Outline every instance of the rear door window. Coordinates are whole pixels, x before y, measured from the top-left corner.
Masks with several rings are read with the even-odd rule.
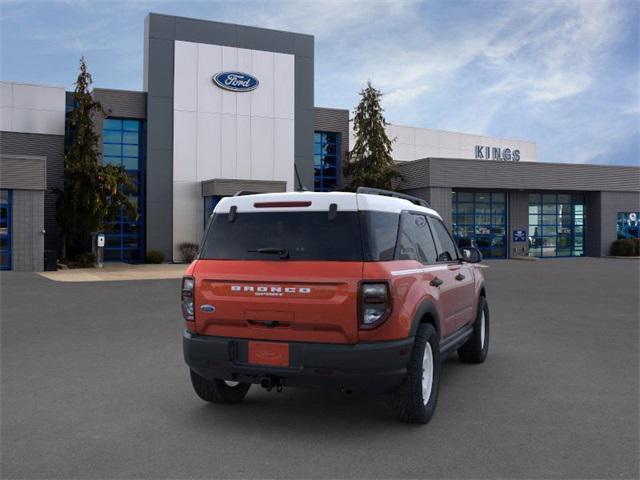
[[[362,246],[358,212],[338,212],[334,219],[330,220],[327,212],[238,212],[231,222],[228,214],[215,214],[210,224],[202,249],[201,259],[239,260],[280,260],[282,256],[278,253],[258,252],[259,249],[286,250],[289,260],[362,261]]]
[[[433,230],[433,232],[437,239],[439,244],[438,255],[437,260],[442,262],[453,261],[458,259],[457,249],[451,236],[441,220],[432,217],[430,220]]]
[[[416,214],[407,212],[402,214],[401,219],[400,231],[398,237],[398,245],[396,255],[397,260],[415,260],[425,264],[436,263],[436,249],[429,225],[426,216],[420,214]]]

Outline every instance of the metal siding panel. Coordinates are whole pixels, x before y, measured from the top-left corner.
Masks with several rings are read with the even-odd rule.
[[[512,240],[512,232],[517,229],[525,230],[528,234],[528,192],[512,191],[508,193],[508,223],[506,227],[507,242],[510,244],[509,253],[511,257],[518,256],[526,256],[528,253],[528,242],[522,242],[514,243]]]
[[[176,26],[175,17],[149,14],[148,28],[145,32],[145,76],[147,83],[146,116],[147,120],[146,197],[146,209],[145,222],[147,251],[160,251],[166,259],[172,258],[173,250],[172,246],[173,218],[171,214],[173,206],[173,99],[175,30]]]
[[[600,229],[599,233],[600,243],[600,254],[605,256],[610,254],[611,245],[617,238],[617,229],[616,225],[618,212],[640,212],[640,193],[632,192],[617,192],[603,191],[601,194],[599,224]]]
[[[451,196],[452,188],[447,188],[436,187],[434,188],[427,188],[403,190],[401,192],[426,200],[434,210],[438,212],[449,229],[452,230],[452,205]]]
[[[244,48],[255,50],[261,50],[271,52],[290,54],[295,54],[295,38],[296,34],[289,32],[237,25],[236,28],[237,39],[238,45],[242,44]]]
[[[62,189],[64,185],[64,136],[58,135],[32,134],[5,132],[0,132],[0,150],[1,154],[39,156],[46,157],[46,186],[47,190],[44,196],[44,227],[46,231],[45,244],[47,249],[59,251],[60,246],[60,232],[56,220],[56,205],[57,197],[51,189],[56,188]]]
[[[296,57],[304,57],[314,59],[314,36],[310,35],[302,34],[295,34],[294,41],[294,48]]]
[[[44,237],[41,233],[44,227],[44,192],[32,190],[13,190],[13,210],[11,231],[12,235],[12,268],[16,271],[43,271],[44,261]]]
[[[46,190],[46,157],[16,157],[0,156],[0,169],[3,173],[0,177],[0,188],[9,189]]]
[[[202,196],[230,196],[240,191],[250,191],[258,193],[286,192],[286,181],[266,181],[254,180],[232,179],[214,179],[202,183]]]
[[[146,119],[146,92],[120,90],[106,89],[94,89],[94,98],[102,104],[108,116],[113,117],[139,119]]]
[[[295,142],[294,146],[295,156],[295,165],[301,180],[307,188],[313,189],[314,179],[313,156],[314,110],[314,57],[300,57],[296,55],[295,62]]]
[[[426,188],[430,185],[430,159],[423,159],[420,160],[409,162],[396,163],[396,171],[403,177],[398,188],[402,191],[415,189]]]
[[[601,240],[602,225],[601,192],[591,192],[586,195],[585,241],[585,255],[598,257],[602,255]]]
[[[238,46],[238,27],[232,24],[187,18],[177,17],[173,17],[175,21],[175,40],[188,41],[188,42],[212,44],[233,47]]]
[[[294,132],[295,137],[294,141],[295,163],[299,177],[307,188],[313,189],[314,179],[313,154],[314,131],[313,122],[313,109],[298,109],[298,94],[296,93],[295,127]],[[296,184],[298,183],[296,177]]]
[[[445,188],[439,187],[433,188],[433,187],[429,189],[430,193],[430,198],[429,202],[432,208],[438,212],[442,218],[446,226],[452,231],[452,211],[451,188]]]
[[[170,39],[172,40],[175,36],[175,24],[176,17],[167,15],[153,13],[149,13],[145,19],[145,36],[148,36],[149,38]]]
[[[346,159],[349,149],[349,111],[341,109],[320,108],[316,107],[314,110],[314,130],[318,131],[339,132],[341,137],[340,160],[340,185],[344,185],[345,179],[342,173],[342,167]]]
[[[580,164],[559,164],[539,162],[508,162],[481,160],[447,159],[431,158],[397,164],[398,171],[406,177],[400,186],[402,190],[434,186],[481,189],[509,189],[563,191],[623,191],[636,192],[640,191],[640,168],[636,167]],[[417,172],[423,172],[427,168],[430,174],[416,177]]]

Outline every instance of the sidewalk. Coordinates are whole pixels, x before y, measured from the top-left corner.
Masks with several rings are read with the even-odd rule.
[[[118,264],[107,264],[101,269],[97,268],[77,269],[69,269],[59,270],[55,272],[38,272],[39,275],[53,281],[66,282],[87,282],[110,281],[143,280],[170,279],[180,279],[188,265],[184,264],[145,264],[135,265],[120,263]]]

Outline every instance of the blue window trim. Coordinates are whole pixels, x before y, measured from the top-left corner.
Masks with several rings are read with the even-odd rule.
[[[325,175],[322,168],[319,169],[320,173],[319,175],[314,174],[314,191],[332,191],[338,189],[340,186],[341,144],[341,135],[339,132],[319,131],[314,131],[314,171],[316,167],[315,160],[316,155],[320,157],[321,165],[326,159],[335,157],[335,167],[336,171],[335,175]],[[320,152],[323,152],[325,147],[330,146],[335,147],[335,155],[322,153],[318,154],[315,153],[318,146]],[[336,142],[331,142],[327,140],[327,134],[335,135]]]
[[[506,192],[497,191],[483,192],[477,192],[461,191],[453,190],[454,196],[452,200],[452,222],[453,226],[452,231],[458,246],[462,247],[462,238],[458,233],[460,228],[471,228],[473,233],[470,238],[476,247],[479,235],[477,233],[477,226],[488,226],[491,232],[494,227],[499,227],[504,229],[504,235],[487,234],[492,243],[494,238],[502,238],[503,246],[499,248],[494,249],[491,242],[488,248],[480,248],[485,258],[499,259],[507,258],[510,244],[510,239],[508,234],[508,216],[509,212],[508,199]],[[473,217],[473,223],[458,223],[457,218],[461,215],[467,215]],[[493,205],[504,205],[504,211],[501,213],[493,213]],[[459,194],[464,194],[471,195],[471,201],[459,201]],[[488,213],[479,213],[479,209],[478,204],[488,205]],[[461,205],[471,205],[471,211],[463,213],[459,211]],[[481,195],[489,195],[489,202],[479,202],[477,197]],[[478,217],[482,215],[487,215],[491,221],[487,222],[478,222]],[[494,201],[494,195],[500,195],[503,201]],[[503,250],[502,255],[494,255],[494,251]],[[502,218],[503,222],[496,222],[498,218]]]
[[[145,205],[146,188],[145,127],[145,120],[136,119],[109,117],[103,122],[103,145],[118,145],[123,146],[127,145],[138,146],[138,156],[125,155],[122,147],[119,155],[113,155],[103,156],[103,162],[105,158],[120,160],[116,165],[125,166],[125,159],[135,159],[138,168],[124,170],[136,179],[132,182],[136,185],[137,193],[137,200],[138,220],[127,220],[122,212],[116,221],[105,221],[105,226],[117,226],[117,230],[105,229],[105,237],[107,241],[115,238],[119,239],[119,247],[105,247],[105,253],[120,252],[120,254],[109,258],[105,258],[106,262],[116,261],[136,263],[144,261],[146,249],[145,232],[146,204]],[[121,142],[106,141],[104,132],[119,133]],[[124,133],[137,133],[137,143],[124,140]],[[133,249],[124,242],[137,237],[138,247]],[[137,226],[137,233],[124,233],[127,226]],[[137,258],[131,258],[131,252],[138,250]]]
[[[1,202],[0,205],[7,207],[7,216],[6,220],[7,228],[7,233],[0,236],[6,236],[7,240],[7,248],[3,250],[0,250],[0,253],[6,254],[7,262],[0,264],[0,270],[12,270],[12,194],[12,190],[8,189],[9,190],[2,189],[7,192],[7,202]]]
[[[565,193],[532,192],[528,196],[528,232],[532,227],[542,229],[542,234],[532,238],[551,239],[555,240],[554,251],[555,255],[544,255],[544,244],[536,247],[529,246],[529,256],[541,258],[555,258],[578,257],[585,256],[586,248],[586,199],[583,194]],[[558,219],[561,215],[566,215],[568,213],[559,211],[559,204],[571,205],[571,210],[569,214],[571,221],[570,230],[569,234],[560,232],[561,225]],[[560,241],[560,237],[569,239],[569,244],[565,248],[559,249]],[[544,235],[544,226],[555,228],[555,234],[548,235]],[[571,195],[571,202],[559,202],[560,195]],[[549,206],[554,205],[554,211],[550,213],[545,213],[544,208],[545,205]],[[540,195],[540,201],[532,204],[530,199],[534,195]],[[544,202],[544,195],[549,196],[554,196],[554,202]],[[582,207],[579,217],[581,224],[576,223],[578,216],[576,209],[577,205]],[[558,255],[559,250],[569,250],[569,255]],[[531,213],[531,207],[539,207],[539,212],[535,213]],[[537,223],[531,223],[531,216],[535,216],[539,219]],[[576,249],[576,239],[581,239],[581,247]],[[576,233],[576,227],[582,227],[581,233]],[[549,222],[548,217],[555,217],[555,222]]]

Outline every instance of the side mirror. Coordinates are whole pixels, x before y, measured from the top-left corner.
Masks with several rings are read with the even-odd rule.
[[[483,258],[480,250],[474,247],[464,247],[462,251],[463,260],[470,263],[477,263],[481,262]]]

